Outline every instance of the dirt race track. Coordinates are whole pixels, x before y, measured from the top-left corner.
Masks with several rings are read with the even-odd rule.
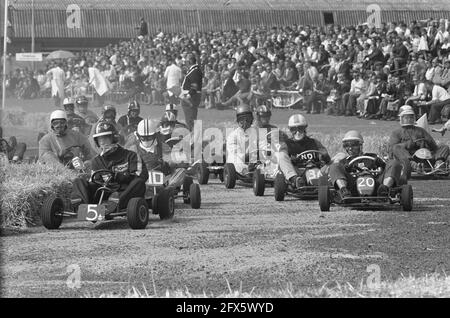
[[[195,211],[180,203],[176,204],[176,215],[172,221],[161,221],[154,214],[146,230],[130,231],[126,219],[119,219],[96,225],[82,222],[64,223],[59,230],[51,231],[38,227],[19,232],[6,231],[2,236],[1,293],[2,297],[19,296],[42,296],[47,297],[96,295],[127,290],[131,285],[141,289],[143,283],[149,293],[164,296],[166,290],[188,289],[193,294],[209,293],[220,294],[228,291],[227,279],[233,289],[239,289],[241,284],[243,292],[261,293],[285,288],[290,282],[294,289],[319,288],[329,281],[348,282],[357,286],[368,278],[368,265],[379,265],[382,280],[395,280],[403,275],[420,277],[433,273],[448,273],[450,268],[450,213],[449,180],[412,181],[415,203],[413,212],[402,212],[399,206],[386,211],[358,211],[345,208],[332,207],[331,212],[321,213],[317,201],[300,201],[287,197],[286,202],[275,202],[272,189],[267,189],[264,197],[256,199],[251,189],[238,186],[232,190],[226,190],[219,180],[212,179],[209,185],[202,186],[202,208]],[[351,126],[348,119],[331,117],[312,120],[318,126],[327,127],[329,121],[335,120],[336,130]],[[80,268],[81,288],[69,288],[67,281],[76,266]],[[392,129],[397,123],[380,122],[376,130]],[[287,112],[278,116],[286,120],[291,112]]]

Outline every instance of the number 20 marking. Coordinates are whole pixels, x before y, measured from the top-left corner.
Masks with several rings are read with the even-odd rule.
[[[359,180],[359,184],[357,184],[361,187],[366,187],[364,186],[373,187],[375,182],[373,178],[362,178],[360,179]]]

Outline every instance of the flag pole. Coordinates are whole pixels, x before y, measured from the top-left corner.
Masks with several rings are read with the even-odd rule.
[[[3,52],[3,69],[2,90],[2,112],[5,108],[6,88],[6,64],[7,44],[7,35],[8,15],[8,0],[5,0],[4,6],[4,31]],[[0,123],[1,121],[2,117],[1,115],[0,118]]]

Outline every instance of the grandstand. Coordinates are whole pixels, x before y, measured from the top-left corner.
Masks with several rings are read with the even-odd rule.
[[[323,25],[333,23],[346,25],[364,23],[369,15],[366,11],[368,5],[375,3],[381,7],[381,18],[383,22],[394,21],[406,21],[434,18],[450,18],[450,8],[447,0],[308,0],[134,0],[130,1],[116,0],[34,0],[36,51],[49,51],[57,48],[76,49],[82,47],[96,47],[136,36],[137,32],[135,28],[143,16],[148,23],[150,34],[160,29],[166,32],[178,32],[211,31],[223,29],[241,29],[259,26],[267,26],[297,24]],[[31,34],[31,24],[32,0],[10,0],[10,18],[13,30],[13,42],[16,52],[22,48],[29,49]],[[66,24],[68,14],[66,10],[68,5],[75,3],[81,8],[81,28],[69,29]],[[2,0],[0,6],[2,20],[4,3]],[[3,36],[3,20],[0,29]]]

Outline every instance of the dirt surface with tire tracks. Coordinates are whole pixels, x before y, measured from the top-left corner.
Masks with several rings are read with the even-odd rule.
[[[450,267],[450,227],[448,185],[447,181],[413,181],[415,200],[414,212],[403,212],[399,208],[383,211],[358,211],[334,207],[327,213],[320,213],[317,201],[299,201],[288,197],[285,202],[274,202],[273,189],[267,189],[265,197],[257,199],[249,188],[238,187],[227,191],[219,181],[212,179],[210,185],[202,186],[203,201],[201,210],[190,209],[178,202],[174,221],[161,221],[154,215],[146,230],[131,231],[125,219],[118,219],[95,226],[85,222],[64,223],[58,231],[48,231],[42,227],[33,228],[24,233],[5,233],[2,239],[2,296],[71,296],[96,295],[124,290],[131,286],[142,287],[143,283],[149,292],[164,295],[165,291],[188,288],[191,293],[222,293],[228,291],[226,279],[237,290],[242,282],[243,291],[263,292],[272,289],[279,290],[291,283],[294,288],[319,287],[329,281],[348,282],[358,285],[369,277],[367,267],[372,264],[380,266],[382,280],[394,280],[403,275],[421,276],[432,273],[448,271]],[[67,282],[74,264],[80,268],[81,289],[68,288]]]
[[[264,197],[256,199],[251,189],[238,186],[232,190],[226,190],[218,180],[212,179],[209,185],[202,186],[202,209],[192,210],[178,201],[173,221],[161,221],[154,215],[145,230],[131,231],[125,219],[111,221],[95,226],[85,222],[64,223],[59,230],[51,231],[38,227],[19,232],[5,232],[1,238],[1,296],[43,296],[47,297],[97,295],[125,290],[132,285],[141,288],[143,283],[149,293],[164,296],[167,289],[174,290],[188,288],[191,293],[224,293],[228,291],[227,279],[233,289],[238,289],[242,283],[242,292],[262,293],[271,289],[284,289],[289,282],[296,289],[321,286],[328,282],[349,282],[357,286],[369,277],[368,266],[374,264],[379,266],[382,280],[397,280],[401,275],[421,277],[427,274],[450,272],[450,213],[449,180],[412,181],[415,203],[413,212],[404,212],[398,207],[384,211],[357,211],[333,206],[330,213],[320,213],[317,201],[300,201],[287,197],[285,202],[274,202],[273,189],[267,189]],[[311,131],[341,134],[350,128],[383,135],[399,126],[397,122],[371,122],[350,118],[315,115],[308,117]],[[219,112],[200,110],[199,119],[233,120],[233,111]],[[293,110],[276,110],[273,115],[274,124],[286,123]],[[67,284],[75,268],[80,268],[81,288],[70,289]],[[143,108],[144,116],[154,115],[151,108]],[[16,131],[19,136],[27,137],[26,132]],[[448,143],[448,136],[439,139]]]

